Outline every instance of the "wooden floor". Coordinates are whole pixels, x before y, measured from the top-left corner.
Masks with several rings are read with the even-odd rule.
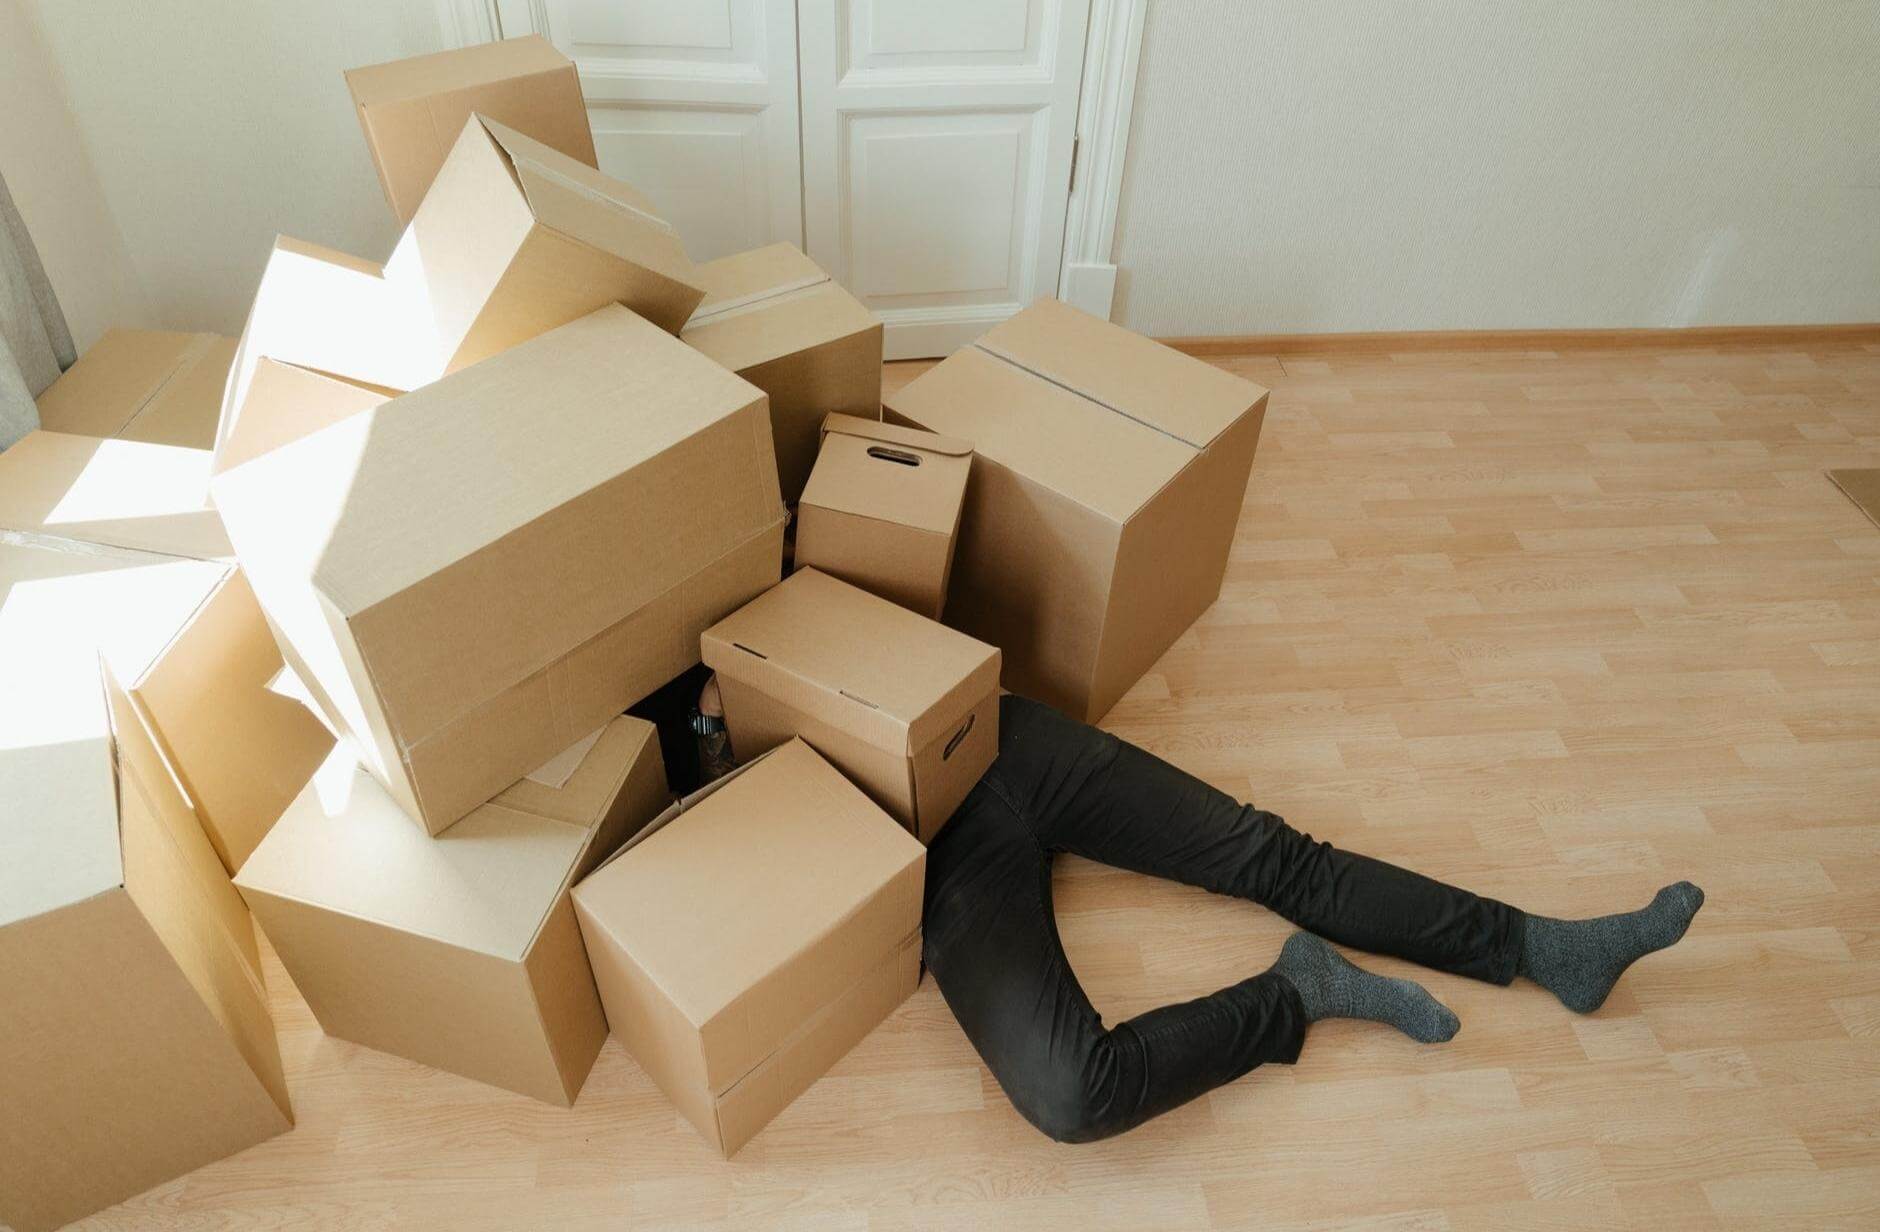
[[[611,1040],[571,1113],[324,1038],[271,956],[268,971],[300,1125],[293,1133],[111,1210],[97,1226],[534,1228],[1153,1229],[1875,1228],[1880,1216],[1880,535],[1821,473],[1880,462],[1880,346],[1820,344],[1805,349],[1514,351],[1220,359],[1275,390],[1223,598],[1110,716],[1108,727],[1323,836],[1551,914],[1629,909],[1681,876],[1703,884],[1710,901],[1684,944],[1637,966],[1598,1015],[1577,1019],[1532,985],[1503,990],[1435,974],[1426,983],[1464,1022],[1453,1044],[1421,1048],[1381,1028],[1339,1022],[1316,1028],[1297,1067],[1271,1067],[1120,1139],[1080,1148],[1054,1145],[1020,1122],[962,1037],[931,982],[731,1163],[719,1162]],[[1061,931],[1097,1006],[1113,1018],[1205,992],[1268,966],[1287,927],[1257,907],[1066,859],[1057,877]]]

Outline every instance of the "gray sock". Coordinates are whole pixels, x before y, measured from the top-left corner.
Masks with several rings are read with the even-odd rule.
[[[1298,992],[1310,1022],[1330,1018],[1360,1019],[1390,1025],[1421,1043],[1445,1042],[1459,1030],[1459,1019],[1419,984],[1366,972],[1350,963],[1315,935],[1298,931],[1287,940],[1273,970],[1284,976]]]
[[[1672,945],[1682,937],[1705,899],[1701,888],[1687,881],[1663,887],[1649,906],[1633,912],[1580,920],[1563,920],[1528,914],[1518,973],[1548,989],[1567,1007],[1580,1013],[1591,1013],[1601,1006],[1626,968],[1640,957]]]

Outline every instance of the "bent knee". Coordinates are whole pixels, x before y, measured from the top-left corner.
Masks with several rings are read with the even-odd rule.
[[[1052,1140],[1061,1143],[1083,1143],[1109,1137],[1128,1127],[1126,1118],[1119,1118],[1112,1082],[1102,1066],[1050,1066],[1045,1072],[1027,1075],[1023,1084],[1009,1092],[1016,1108],[1025,1119]]]

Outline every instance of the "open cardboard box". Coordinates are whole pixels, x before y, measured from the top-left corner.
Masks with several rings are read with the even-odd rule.
[[[622,1043],[697,1130],[725,1156],[731,1156],[887,1016],[917,985],[925,850],[806,745],[793,740],[674,805],[574,889],[575,907],[610,1026]]]
[[[37,398],[41,427],[54,432],[208,449],[214,444],[224,388],[238,340],[217,334],[111,329]]]

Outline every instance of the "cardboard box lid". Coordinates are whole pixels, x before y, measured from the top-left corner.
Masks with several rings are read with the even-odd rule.
[[[789,354],[880,327],[879,318],[792,244],[779,243],[714,260],[694,267],[693,282],[706,292],[681,333],[685,340],[728,368],[741,371]]]
[[[550,811],[581,819],[570,820],[516,807],[522,797],[512,792],[480,807],[433,837],[414,824],[357,761],[357,751],[343,742],[248,859],[234,880],[240,889],[305,904],[512,961],[526,958],[545,919],[581,866],[625,770],[640,754],[652,729],[645,721],[621,716],[588,741],[579,765],[560,787],[549,789]]]
[[[731,679],[745,681],[891,753],[910,755],[953,726],[977,703],[997,688],[1000,660],[998,649],[810,567],[802,569],[703,633],[703,662]]]
[[[211,334],[119,329],[110,329],[37,399],[41,425],[48,430],[84,435],[115,436],[126,433],[143,412],[160,400],[164,405],[161,443],[203,445],[207,442],[173,438],[176,431],[199,431],[199,421],[206,420],[213,430],[213,408],[219,406],[232,340]],[[139,439],[160,428],[153,422]]]
[[[972,441],[978,454],[1031,478],[1117,524],[1127,522],[1225,428],[1250,411],[1267,392],[1256,385],[1050,299],[1041,299],[885,400],[896,413],[923,426]]]
[[[860,517],[886,520],[947,536],[956,530],[973,450],[970,443],[933,433],[840,414],[827,415],[822,426],[823,447],[802,498],[803,503]],[[918,467],[892,459],[896,452],[921,459]]]
[[[211,456],[206,450],[41,431],[32,432],[0,455],[0,529],[29,532],[193,559],[230,559],[233,553],[220,518],[207,499]]]
[[[527,35],[347,70],[343,75],[356,105],[374,106],[474,87],[496,79],[573,68],[572,63],[541,35]]]
[[[839,987],[858,977],[919,924],[919,885],[915,883],[906,914],[876,948],[826,944],[871,898],[924,863],[925,849],[802,741],[792,740],[684,801],[574,889],[586,919],[606,932],[694,1026],[702,1028],[734,1009],[759,983],[802,957],[853,968]],[[756,1023],[782,1040],[796,1023]]]
[[[151,397],[117,435],[125,439],[211,450],[215,442],[223,396],[238,344],[237,338],[203,333],[196,336],[199,344],[167,382]]]
[[[0,826],[0,926],[42,914],[123,884],[111,721],[100,664],[128,686],[146,675],[170,641],[226,575],[226,566],[65,543],[46,545],[0,540],[0,765],[0,800],[5,802],[6,825]]]

